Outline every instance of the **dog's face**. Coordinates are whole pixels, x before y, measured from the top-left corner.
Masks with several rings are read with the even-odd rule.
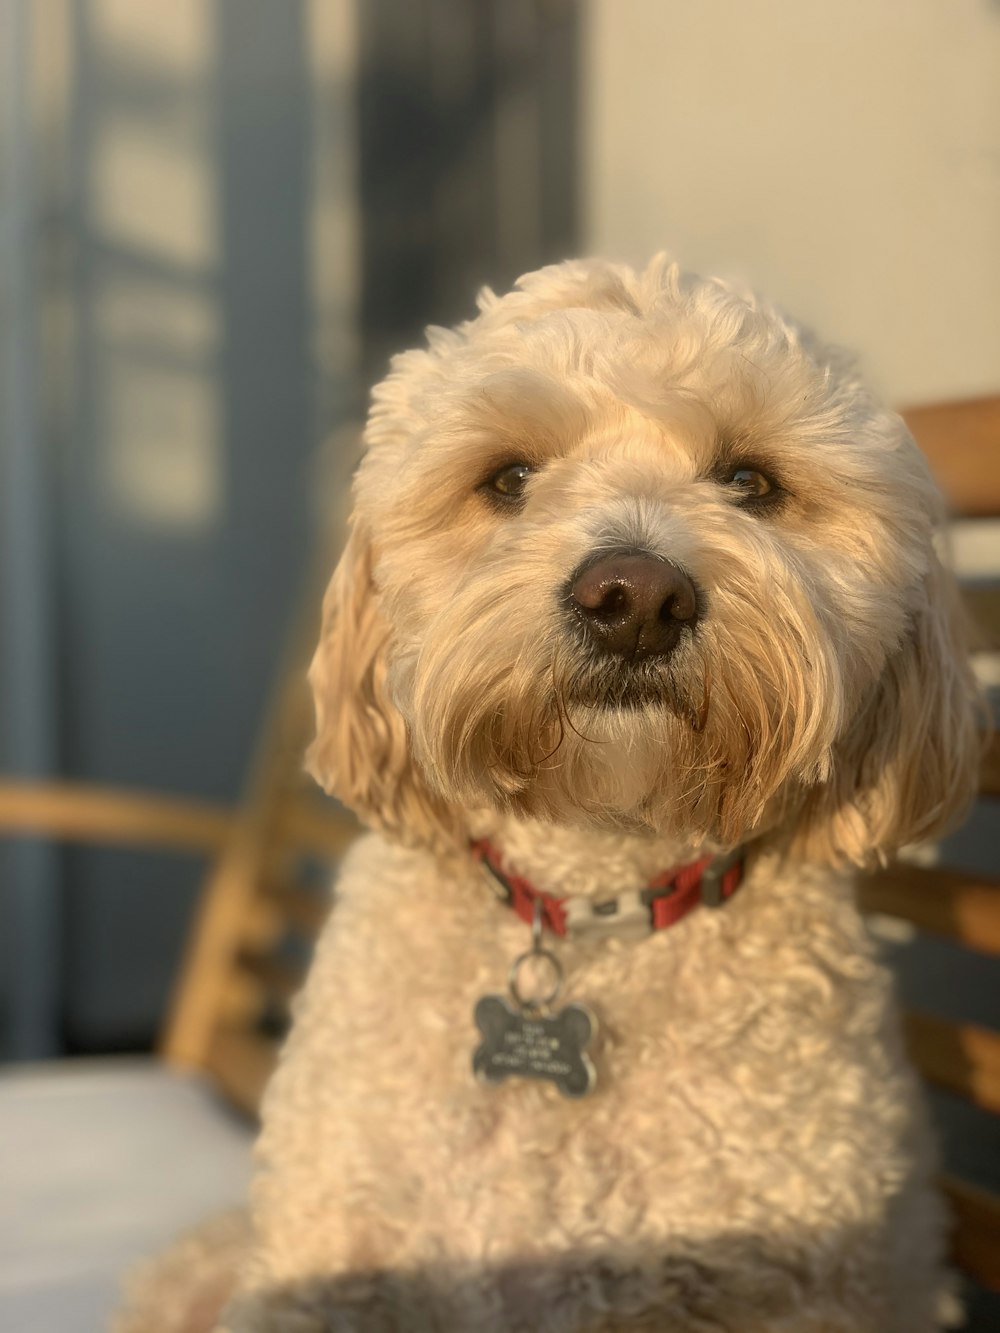
[[[459,833],[462,810],[489,806],[553,820],[673,833],[684,840],[733,844],[766,827],[793,822],[820,854],[859,859],[935,829],[968,799],[975,768],[974,688],[956,631],[953,595],[931,545],[939,504],[925,465],[899,418],[877,407],[847,368],[767,307],[716,282],[692,280],[660,261],[642,275],[600,264],[569,264],[532,275],[508,298],[484,297],[479,317],[455,332],[432,331],[429,351],[405,353],[376,394],[356,486],[355,529],[328,596],[323,639],[312,672],[319,726],[310,762],[325,785],[389,831],[419,839]]]

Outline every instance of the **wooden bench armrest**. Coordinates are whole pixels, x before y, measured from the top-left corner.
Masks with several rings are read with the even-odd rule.
[[[1000,954],[1000,879],[943,868],[896,863],[859,881],[858,898],[862,910],[902,919],[925,931],[950,939],[989,954]]]
[[[235,829],[234,813],[218,803],[65,781],[30,781],[0,778],[0,834],[92,843],[136,845],[218,853]],[[277,810],[273,838],[300,851],[339,860],[360,830],[354,818],[330,805],[326,809],[315,800],[304,796],[286,799]]]
[[[12,835],[73,841],[154,846],[177,850],[217,853],[233,831],[232,812],[214,803],[130,792],[73,782],[34,782],[0,778],[0,835]]]
[[[1000,1032],[970,1024],[956,1025],[923,1013],[909,1013],[904,1016],[904,1033],[910,1056],[919,1072],[928,1080],[961,1096],[982,1108],[1000,1114]]]
[[[983,460],[991,458],[1000,440],[1000,395],[981,398],[912,407],[902,411],[904,420],[928,459],[938,482],[956,513],[977,516],[1000,514],[1000,469],[984,467]]]
[[[952,1177],[947,1177],[941,1182],[953,1216],[952,1259],[966,1273],[991,1291],[1000,1291],[1000,1199],[989,1192]]]

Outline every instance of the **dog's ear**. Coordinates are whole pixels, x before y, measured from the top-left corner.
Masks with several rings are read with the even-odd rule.
[[[306,768],[321,786],[357,813],[362,820],[403,844],[430,846],[439,851],[453,850],[459,835],[458,820],[444,802],[428,789],[412,758],[405,721],[388,696],[386,681],[390,628],[380,610],[373,580],[371,543],[363,526],[355,526],[324,598],[320,640],[309,671],[316,721],[316,736],[306,756]]]
[[[888,661],[874,690],[835,749],[830,780],[810,796],[804,832],[807,850],[828,860],[863,864],[885,859],[902,845],[936,837],[955,825],[976,794],[982,746],[983,701],[970,666],[968,627],[954,579],[933,551],[907,638]]]

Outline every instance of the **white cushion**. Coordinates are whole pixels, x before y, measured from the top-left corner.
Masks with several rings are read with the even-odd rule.
[[[243,1201],[248,1185],[253,1128],[227,1108],[201,1078],[174,1073],[150,1061],[84,1061],[13,1069],[0,1074],[0,1325],[5,1333],[100,1333],[118,1304],[121,1279],[128,1268],[207,1216]]]

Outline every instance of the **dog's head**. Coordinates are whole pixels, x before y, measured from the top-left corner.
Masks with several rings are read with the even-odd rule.
[[[353,531],[326,598],[322,639],[311,672],[319,726],[309,765],[324,786],[390,835],[437,843],[461,836],[464,809],[488,807],[559,821],[674,833],[685,840],[734,844],[767,827],[788,826],[815,855],[860,861],[941,829],[969,800],[976,769],[975,691],[962,643],[955,594],[932,546],[940,502],[925,464],[899,418],[876,404],[841,358],[813,342],[771,307],[721,282],[692,279],[661,259],[642,273],[600,263],[568,263],[527,276],[506,298],[483,293],[478,317],[454,331],[430,330],[428,349],[399,355],[375,396],[356,484]]]

